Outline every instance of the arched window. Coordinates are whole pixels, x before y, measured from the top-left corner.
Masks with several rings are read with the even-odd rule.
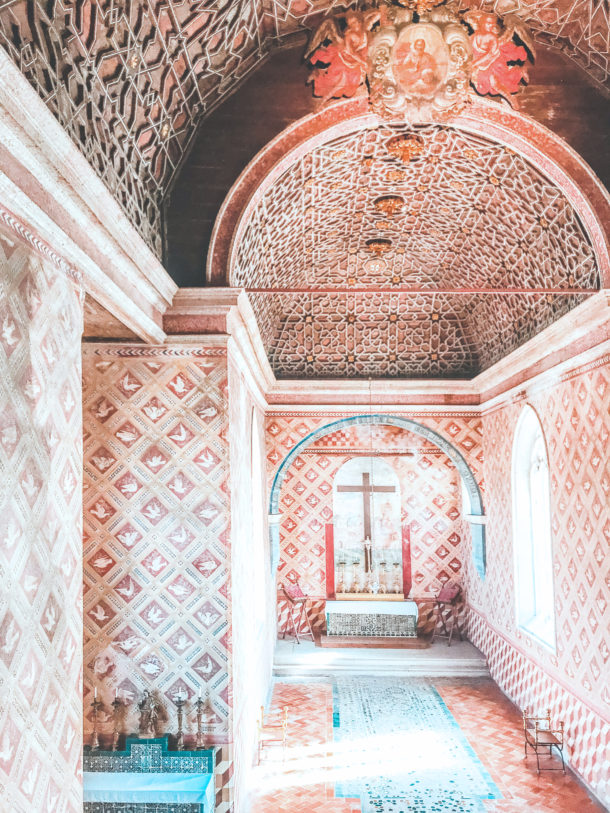
[[[529,406],[525,406],[518,420],[514,439],[512,465],[513,541],[515,572],[516,618],[519,626],[551,648],[555,649],[555,624],[552,545],[548,456],[542,427],[534,410]]]

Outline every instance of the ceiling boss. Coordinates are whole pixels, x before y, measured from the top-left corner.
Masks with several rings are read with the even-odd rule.
[[[313,87],[313,94],[325,100],[353,96],[361,85],[366,84],[372,109],[386,119],[420,123],[445,119],[459,112],[467,104],[472,86],[479,94],[500,96],[516,107],[513,96],[528,79],[527,63],[534,60],[535,52],[531,34],[519,18],[511,14],[502,18],[492,13],[472,10],[460,13],[451,3],[439,3],[434,0],[396,0],[395,4],[383,3],[376,7],[361,11],[351,10],[324,20],[312,34],[305,56],[312,69],[308,81]]]

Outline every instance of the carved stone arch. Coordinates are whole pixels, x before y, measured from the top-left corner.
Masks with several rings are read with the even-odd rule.
[[[470,503],[470,511],[467,518],[471,526],[473,561],[481,579],[485,579],[486,557],[485,517],[481,493],[473,473],[464,457],[444,436],[432,429],[412,419],[398,416],[379,414],[364,414],[350,417],[331,422],[314,430],[293,447],[281,463],[275,475],[271,489],[269,503],[269,522],[272,572],[275,573],[279,559],[279,496],[286,472],[294,460],[307,448],[320,438],[340,428],[353,425],[389,425],[404,429],[430,441],[446,454],[456,467],[468,495]]]

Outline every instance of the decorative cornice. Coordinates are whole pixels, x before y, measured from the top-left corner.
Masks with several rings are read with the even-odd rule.
[[[39,96],[4,51],[0,48],[0,199],[39,241],[46,244],[81,274],[85,291],[138,335],[148,341],[162,341],[161,316],[177,290],[175,284],[132,226],[117,203]]]
[[[138,358],[146,358],[150,357],[161,358],[166,357],[170,358],[174,357],[183,358],[193,357],[200,358],[216,358],[226,357],[227,353],[226,348],[217,346],[205,347],[200,344],[187,346],[181,345],[169,345],[157,346],[145,344],[125,344],[97,342],[98,343],[83,343],[83,355],[97,357]]]
[[[36,251],[43,259],[51,262],[56,268],[67,276],[78,285],[82,287],[82,274],[70,265],[45,242],[38,237],[18,218],[0,203],[0,220],[8,229],[19,237],[21,241]]]

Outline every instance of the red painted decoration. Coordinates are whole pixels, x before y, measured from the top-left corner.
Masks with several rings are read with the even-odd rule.
[[[406,598],[409,594],[412,582],[411,567],[410,536],[410,524],[404,523],[402,527],[402,552],[403,574],[403,593]]]
[[[325,528],[326,558],[326,588],[327,598],[331,600],[335,598],[335,579],[334,556],[334,527],[332,523],[326,523]]]

